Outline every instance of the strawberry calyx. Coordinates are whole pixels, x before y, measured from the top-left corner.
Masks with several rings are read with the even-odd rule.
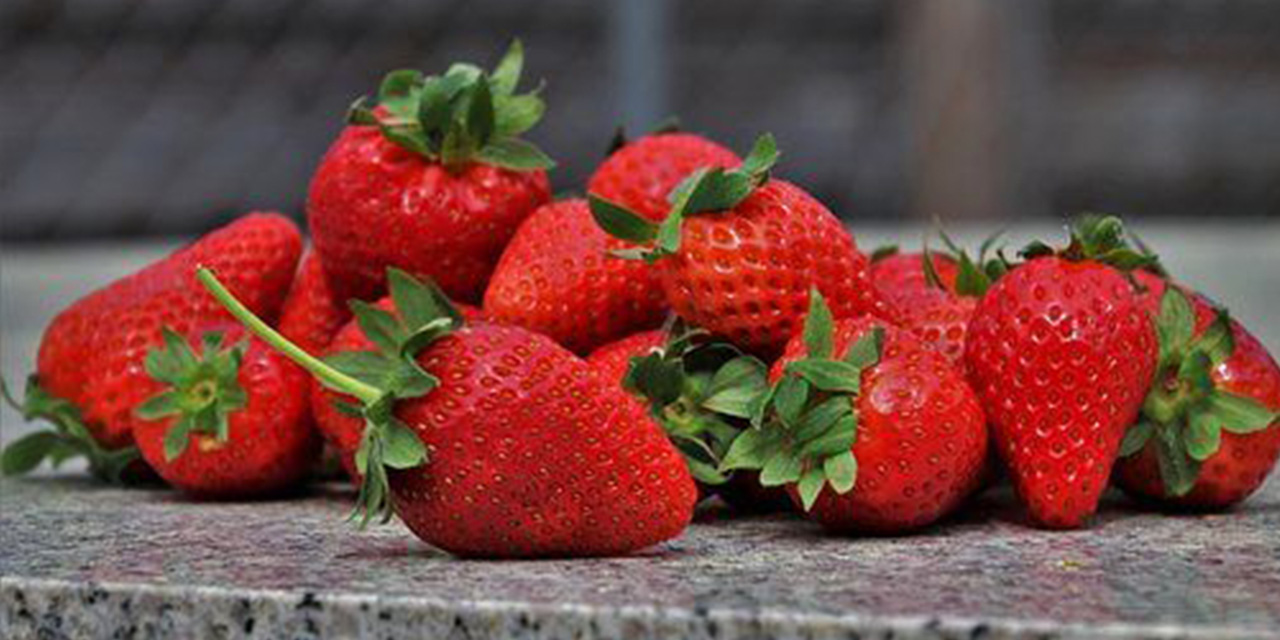
[[[827,484],[840,495],[852,490],[856,483],[858,465],[852,450],[857,438],[858,420],[856,401],[861,392],[862,372],[880,362],[885,338],[884,328],[876,327],[860,336],[840,358],[834,354],[834,319],[821,294],[815,289],[810,291],[810,308],[803,331],[806,357],[788,364],[779,380],[753,402],[750,420],[753,426],[736,439],[721,465],[721,469],[757,469],[763,486],[796,485],[804,509],[809,511]]]
[[[415,358],[421,350],[463,326],[463,317],[434,283],[424,283],[399,269],[388,269],[388,282],[397,313],[393,314],[358,300],[350,303],[359,326],[376,348],[370,351],[339,352],[320,359],[299,348],[251,312],[224,287],[210,269],[201,266],[196,277],[227,310],[258,337],[314,375],[326,388],[356,397],[357,402],[341,402],[336,406],[347,415],[365,420],[365,428],[354,460],[363,480],[352,516],[362,527],[375,518],[387,523],[394,513],[388,481],[388,469],[402,470],[416,467],[428,461],[427,449],[413,430],[394,416],[397,401],[425,396],[441,384],[439,380],[421,367]]]
[[[661,223],[656,223],[623,206],[593,194],[588,195],[589,204],[596,223],[607,233],[622,240],[642,246],[637,248],[614,250],[610,254],[625,259],[642,259],[649,263],[678,252],[681,242],[681,231],[685,217],[702,213],[722,212],[734,208],[769,179],[769,174],[779,155],[773,135],[765,133],[757,139],[750,153],[738,168],[730,170],[717,167],[702,168],[692,173],[673,189],[668,198],[672,205],[670,213]]]
[[[229,433],[229,415],[247,405],[247,396],[238,379],[244,348],[243,343],[223,348],[223,333],[216,331],[205,332],[201,338],[201,352],[198,356],[185,338],[165,326],[162,330],[164,344],[147,353],[145,369],[152,378],[168,385],[167,389],[153,396],[135,408],[134,414],[146,421],[177,417],[164,436],[164,453],[166,461],[174,461],[186,450],[193,434],[211,435],[213,443],[226,443]]]
[[[76,405],[45,390],[33,374],[27,381],[23,399],[19,401],[11,393],[5,381],[0,377],[0,396],[27,421],[40,419],[49,422],[54,428],[27,434],[8,444],[0,455],[0,471],[7,476],[29,473],[47,459],[55,469],[72,457],[85,457],[92,475],[101,480],[115,484],[123,483],[125,469],[140,458],[140,453],[134,445],[111,450],[102,447],[86,427],[79,409]]]
[[[633,357],[623,384],[625,389],[647,400],[652,414],[684,457],[693,476],[703,484],[718,485],[728,481],[728,475],[718,467],[749,417],[751,404],[767,387],[766,364],[727,343],[705,340],[707,333],[675,319],[667,328],[668,340],[662,347],[648,354]]]
[[[1178,286],[1169,285],[1162,297],[1156,324],[1159,341],[1159,355],[1155,378],[1146,398],[1139,421],[1127,431],[1119,455],[1126,457],[1138,454],[1154,440],[1161,479],[1169,496],[1183,496],[1194,487],[1202,463],[1219,451],[1223,431],[1240,435],[1261,431],[1280,418],[1280,412],[1270,410],[1255,400],[1219,389],[1210,373],[1231,356],[1235,349],[1229,314],[1225,309],[1216,308],[1214,320],[1197,336],[1194,331],[1197,316],[1191,301]]]
[[[1158,256],[1141,246],[1137,249],[1131,247],[1126,239],[1127,234],[1123,223],[1118,217],[1087,212],[1076,217],[1069,225],[1070,241],[1066,249],[1056,250],[1041,241],[1033,241],[1021,250],[1020,255],[1027,260],[1045,256],[1056,256],[1073,262],[1090,261],[1102,263],[1127,273],[1136,269],[1146,269],[1161,272]]]
[[[479,162],[517,171],[545,170],[554,166],[554,162],[536,146],[517,137],[536,125],[545,111],[545,104],[538,95],[540,88],[525,94],[515,93],[523,68],[523,46],[516,39],[491,73],[469,63],[455,63],[441,76],[426,76],[417,70],[399,70],[388,73],[382,80],[375,104],[362,96],[349,109],[347,120],[351,124],[377,126],[388,141],[455,171],[471,162]]]
[[[978,255],[975,260],[966,250],[962,248],[944,231],[939,230],[939,236],[948,250],[939,253],[954,261],[957,266],[957,271],[954,286],[950,291],[956,295],[964,297],[982,297],[993,284],[1010,270],[1011,266],[1002,249],[995,246],[1004,231],[997,232],[987,237],[980,245]],[[944,290],[948,289],[937,272],[930,247],[926,241],[923,247],[923,256],[922,265],[927,283],[936,288]]]

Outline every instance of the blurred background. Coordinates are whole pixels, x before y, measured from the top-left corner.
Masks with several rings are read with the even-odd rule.
[[[580,189],[619,123],[640,132],[677,113],[686,126],[742,149],[763,129],[777,133],[785,154],[780,173],[805,185],[848,220],[880,222],[944,219],[1024,221],[1089,207],[1150,218],[1238,221],[1280,217],[1280,3],[1275,0],[771,0],[530,0],[1,0],[0,10],[0,240],[19,243],[195,233],[251,208],[274,208],[301,217],[309,175],[335,134],[351,99],[374,89],[383,71],[401,66],[437,70],[457,58],[491,65],[513,35],[525,39],[530,80],[545,79],[549,115],[531,136],[562,163],[552,178],[558,190]]]

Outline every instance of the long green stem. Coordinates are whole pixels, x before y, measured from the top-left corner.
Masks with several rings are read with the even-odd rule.
[[[367,405],[382,398],[382,392],[375,387],[344,374],[300,348],[267,324],[246,307],[223,285],[208,267],[198,267],[196,274],[198,279],[213,296],[237,319],[255,335],[336,390],[355,396]]]

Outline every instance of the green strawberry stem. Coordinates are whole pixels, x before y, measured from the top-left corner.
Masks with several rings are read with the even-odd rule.
[[[384,397],[383,391],[343,373],[302,349],[271,327],[246,307],[220,282],[215,274],[208,267],[198,267],[196,274],[198,279],[213,296],[238,320],[255,335],[303,368],[319,378],[329,387],[356,397],[364,404],[374,404]]]

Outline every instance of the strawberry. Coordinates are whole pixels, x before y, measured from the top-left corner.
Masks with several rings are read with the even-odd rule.
[[[750,401],[766,389],[766,366],[756,358],[745,355],[731,345],[708,341],[704,332],[676,322],[666,329],[640,333],[598,349],[588,359],[607,379],[620,382],[638,403],[665,431],[684,456],[703,496],[718,494],[733,506],[746,511],[768,512],[789,506],[789,499],[782,489],[760,487],[753,472],[723,473],[717,468],[731,444],[745,426]]]
[[[1001,252],[989,259],[988,254],[1000,234],[993,235],[982,243],[976,262],[945,234],[940,234],[949,251],[941,253],[930,251],[927,245],[922,253],[899,254],[895,247],[877,250],[872,257],[871,275],[878,294],[895,312],[900,324],[914,333],[927,344],[944,354],[955,364],[963,366],[964,339],[968,323],[977,302],[994,281],[1007,271],[1008,264]]]
[[[794,185],[767,177],[778,155],[772,136],[761,136],[744,164],[731,172],[718,168],[698,170],[673,191],[671,214],[660,224],[596,195],[591,197],[592,211],[601,227],[614,236],[649,248],[621,251],[616,254],[655,262],[667,300],[683,319],[729,340],[749,352],[768,359],[776,355],[799,326],[807,307],[809,289],[815,287],[832,300],[839,318],[869,312],[887,312],[871,287],[867,260],[838,219],[818,201]]]
[[[328,443],[337,451],[340,463],[352,480],[359,484],[361,477],[355,462],[355,456],[359,449],[364,432],[364,424],[352,419],[340,408],[341,395],[318,384],[311,384],[311,406],[317,427]],[[358,321],[353,319],[343,326],[321,353],[328,355],[359,350],[367,348],[367,340]],[[483,321],[484,317],[480,310],[463,304],[454,304],[464,321],[471,323]],[[374,305],[378,309],[389,312],[395,312],[395,303],[391,297],[385,297]]]
[[[991,422],[994,438],[1015,486],[1034,523],[1047,528],[1081,527],[1096,510],[1126,429],[1133,423],[1152,378],[1156,362],[1156,335],[1151,321],[1135,293],[1135,284],[1123,271],[1150,263],[1150,258],[1128,248],[1122,240],[1123,226],[1117,218],[1088,217],[1073,226],[1070,246],[1058,253],[1038,242],[1023,251],[1026,260],[995,282],[976,307],[966,335],[966,361],[971,379]]]
[[[142,365],[149,351],[163,342],[162,327],[185,336],[197,327],[228,319],[227,312],[194,281],[195,267],[206,264],[224,274],[228,286],[252,310],[269,318],[276,317],[295,270],[301,248],[301,236],[292,222],[277,213],[254,213],[243,217],[142,270],[91,293],[57,315],[47,327],[39,348],[37,373],[29,382],[25,400],[18,408],[28,419],[42,418],[54,423],[55,429],[12,444],[19,452],[7,451],[4,460],[6,473],[28,472],[47,457],[56,464],[74,455],[87,456],[91,471],[98,477],[114,480],[139,457],[131,434],[138,419],[133,412],[154,390]]]
[[[795,336],[770,371],[771,388],[752,405],[752,420],[757,426],[738,438],[723,461],[724,468],[760,469],[760,483],[766,486],[786,485],[809,517],[834,532],[898,533],[926,526],[956,509],[981,481],[987,450],[987,432],[982,408],[959,370],[909,332],[870,315],[835,321],[821,294],[814,291],[802,334]]]
[[[697,491],[678,453],[655,425],[626,409],[626,396],[586,363],[545,337],[520,328],[478,322],[467,324],[439,290],[425,285],[403,272],[392,270],[388,277],[397,314],[361,302],[353,307],[366,339],[357,351],[334,353],[321,362],[282,338],[240,305],[207,270],[201,279],[251,330],[317,376],[322,383],[344,395],[343,410],[365,429],[356,459],[363,481],[358,502],[365,518],[389,519],[393,511],[424,542],[457,555],[472,557],[549,557],[616,555],[647,547],[678,535],[690,522]]]
[[[258,339],[236,346],[244,331],[235,325],[198,328],[189,339],[164,329],[164,346],[155,348],[146,358],[146,368],[159,392],[137,407],[133,435],[144,459],[169,484],[185,492],[205,498],[239,498],[267,496],[298,488],[318,455],[320,441],[310,424],[307,400],[307,374]]]
[[[323,351],[340,328],[350,320],[351,312],[345,303],[331,290],[318,254],[312,251],[303,256],[300,268],[284,302],[277,327],[281,334],[309,352]]]
[[[1156,275],[1140,272],[1139,279],[1148,288],[1143,300],[1156,317],[1160,347],[1154,382],[1145,399],[1140,419],[1125,435],[1113,480],[1128,494],[1159,505],[1198,509],[1222,509],[1243,501],[1261,486],[1280,455],[1280,369],[1261,343],[1227,313],[1205,297],[1168,283]]]
[[[376,108],[361,100],[351,110],[348,125],[325,155],[311,182],[306,210],[316,248],[339,298],[377,299],[385,290],[385,270],[389,265],[436,279],[450,295],[469,302],[478,302],[503,248],[523,219],[551,198],[546,169],[554,164],[539,149],[516,137],[536,125],[545,108],[536,93],[515,94],[523,63],[522,49],[517,41],[491,74],[469,64],[455,64],[442,76],[423,76],[420,72],[403,70],[388,74],[380,86]]]
[[[660,325],[668,310],[654,268],[642,262],[623,260],[610,256],[607,250],[625,248],[621,242],[607,235],[594,222],[586,201],[574,199],[545,204],[526,219],[503,252],[484,297],[485,313],[498,322],[520,326],[546,335],[571,350],[582,355],[607,342]]]
[[[590,177],[587,188],[588,193],[626,207],[652,221],[660,221],[665,218],[670,207],[668,196],[674,188],[691,174],[701,169],[737,167],[742,160],[732,151],[699,135],[679,132],[658,132],[628,142],[623,138],[621,143]]]

